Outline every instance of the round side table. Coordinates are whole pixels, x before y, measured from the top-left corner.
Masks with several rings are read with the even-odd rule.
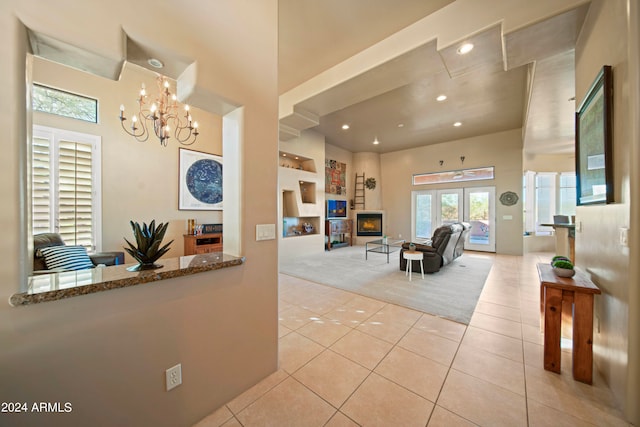
[[[419,261],[420,263],[422,279],[424,279],[423,253],[419,251],[403,251],[403,259],[407,260],[405,276],[409,274],[409,280],[412,281],[412,261]]]

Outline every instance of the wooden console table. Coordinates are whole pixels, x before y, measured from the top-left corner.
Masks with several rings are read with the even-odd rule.
[[[352,245],[353,233],[353,220],[349,219],[330,219],[325,221],[325,236],[327,236],[327,249],[331,250],[332,246],[339,246],[332,244],[332,236],[339,236],[340,245]]]
[[[199,235],[193,235],[187,234],[183,235],[184,239],[184,256],[191,255],[215,252],[222,252],[223,248],[222,233],[206,233]]]
[[[563,304],[573,305],[572,340],[572,369],[574,379],[588,384],[592,384],[593,358],[593,322],[594,294],[600,294],[601,292],[585,273],[578,270],[573,278],[556,277],[550,264],[538,263],[537,267],[540,280],[540,301],[541,319],[544,326],[544,369],[560,374],[561,362],[561,350],[560,346]]]

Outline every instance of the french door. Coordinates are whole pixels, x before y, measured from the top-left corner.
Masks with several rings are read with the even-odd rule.
[[[455,222],[465,221],[472,225],[464,247],[468,250],[495,252],[495,187],[473,187],[423,191],[412,191],[412,241],[419,242],[430,238],[437,227]]]

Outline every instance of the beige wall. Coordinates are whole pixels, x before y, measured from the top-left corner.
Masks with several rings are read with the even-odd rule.
[[[325,159],[335,160],[346,164],[346,179],[347,195],[338,195],[329,193],[325,193],[325,198],[328,199],[352,200],[354,197],[354,187],[356,170],[354,164],[354,154],[351,152],[331,144],[325,143]],[[324,177],[324,162],[321,169]],[[353,211],[350,210],[349,217],[352,218]]]
[[[523,170],[527,171],[544,172],[570,172],[575,171],[575,156],[573,152],[572,153],[560,154],[525,154],[523,160]]]
[[[316,172],[311,172],[288,168],[279,168],[279,185],[281,192],[279,196],[279,254],[280,259],[288,261],[297,257],[314,254],[321,254],[324,250],[324,221],[325,214],[324,177],[325,140],[323,135],[314,131],[308,130],[301,133],[300,137],[287,141],[280,141],[280,150],[289,153],[305,157],[314,160]],[[295,201],[295,209],[298,216],[303,217],[318,217],[318,234],[283,238],[282,228],[283,224],[282,204],[283,204],[282,194],[285,190],[292,191]],[[302,203],[299,181],[316,183],[315,204]]]
[[[364,198],[365,204],[363,208],[361,205],[355,207],[360,210],[382,210],[384,205],[382,198],[381,166],[380,161],[380,154],[373,152],[359,152],[353,154],[353,174],[355,180],[355,174],[364,175],[365,181],[370,178],[376,179],[376,187],[371,189],[364,187]],[[354,183],[354,192],[355,190],[355,181]]]
[[[638,275],[630,273],[630,263],[638,260],[637,247],[625,248],[619,244],[619,231],[621,227],[637,226],[639,220],[637,210],[631,218],[631,201],[632,193],[637,199],[637,182],[630,182],[631,170],[640,166],[637,158],[630,155],[638,141],[632,137],[637,116],[637,65],[630,69],[629,52],[638,57],[638,39],[629,39],[627,23],[627,4],[633,4],[632,10],[636,10],[635,24],[637,25],[637,5],[635,1],[615,0],[597,0],[592,3],[583,28],[576,45],[576,105],[580,104],[593,81],[603,65],[613,66],[614,94],[613,154],[615,203],[607,205],[597,205],[578,207],[576,213],[576,223],[582,225],[582,231],[576,233],[576,260],[578,265],[588,270],[603,293],[596,298],[595,320],[600,326],[600,332],[594,334],[594,352],[595,364],[621,403],[630,420],[636,424],[640,423],[637,404],[640,399],[639,384],[628,377],[630,372],[637,372],[639,361],[637,356],[633,359],[629,357],[629,348],[634,346],[637,351],[640,332],[638,322],[630,322],[629,313],[639,311],[638,301],[629,299],[629,293],[638,294]]]
[[[183,147],[171,138],[167,147],[162,147],[157,138],[151,136],[148,141],[142,143],[129,136],[121,129],[118,117],[119,106],[124,103],[129,124],[137,104],[135,100],[141,84],[145,83],[149,96],[155,96],[156,90],[155,74],[134,65],[127,64],[119,81],[114,81],[34,57],[33,76],[34,82],[99,99],[99,114],[98,123],[90,123],[45,113],[33,112],[33,123],[46,126],[102,136],[102,247],[97,249],[107,251],[122,250],[125,238],[132,236],[129,220],[149,223],[153,218],[158,222],[170,222],[164,242],[174,241],[167,256],[172,257],[183,255],[183,235],[186,231],[186,219],[193,218],[199,223],[222,223],[222,211],[178,211],[178,166],[179,147]],[[222,155],[222,117],[193,107],[192,115],[199,125],[200,135],[195,143],[184,148],[213,154]],[[134,262],[130,255],[126,254],[126,262]],[[171,85],[175,92],[175,81]]]
[[[4,202],[0,210],[0,225],[4,231],[0,246],[0,300],[4,301],[21,287],[27,262],[23,177],[27,122],[25,92],[26,32],[19,19],[43,33],[109,56],[122,49],[122,29],[198,61],[198,89],[207,94],[219,94],[244,107],[239,172],[242,192],[237,195],[242,210],[238,219],[242,252],[248,261],[243,266],[16,309],[0,303],[0,401],[71,402],[74,411],[67,414],[20,414],[14,418],[3,415],[3,425],[133,425],[182,426],[191,425],[277,368],[277,240],[255,242],[255,224],[277,222],[277,4],[276,0],[248,4],[227,0],[216,2],[217,14],[205,17],[194,14],[190,19],[207,19],[210,24],[206,35],[194,34],[192,27],[180,26],[175,14],[156,2],[145,0],[131,4],[123,0],[83,5],[70,1],[49,3],[32,0],[11,0],[0,3],[0,32],[2,36],[0,74],[3,96],[0,100],[0,123],[3,129],[0,189]],[[149,201],[145,198],[154,187],[152,175],[148,181],[134,180],[142,200],[157,206],[163,219],[182,222],[182,213],[176,210],[175,196],[162,187]],[[169,392],[164,391],[164,370],[182,362],[183,385]],[[170,169],[177,165],[170,148],[164,151],[170,158],[165,166],[159,147],[147,147],[159,163],[156,174],[171,175]],[[122,218],[156,215],[140,208],[145,203],[121,203]],[[145,152],[123,149],[119,162],[130,162],[134,152],[144,157]],[[205,52],[197,37],[208,37],[214,44],[213,51]],[[126,136],[108,141],[124,147],[131,142]],[[119,224],[103,234],[123,236]],[[187,0],[184,9],[190,9],[198,4]],[[127,179],[123,175],[117,185],[124,186]],[[110,201],[104,209],[116,209]],[[114,162],[113,155],[104,160]]]
[[[496,203],[496,253],[521,255],[523,246],[522,201],[522,142],[520,128],[495,134],[480,136],[381,155],[382,183],[382,197],[386,214],[386,229],[389,236],[407,238],[411,237],[411,192],[415,190],[455,188],[452,183],[424,186],[412,186],[412,174],[490,166],[495,166],[495,180],[468,182],[463,185],[469,187],[496,186],[496,197],[506,191],[513,191],[520,196],[518,203],[512,206],[506,206]],[[504,215],[511,215],[513,220],[502,219]],[[464,165],[460,160],[460,156],[465,156]],[[445,162],[440,166],[439,160]]]

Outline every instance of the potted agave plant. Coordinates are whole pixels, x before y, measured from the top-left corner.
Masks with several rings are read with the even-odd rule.
[[[124,248],[131,256],[139,262],[140,264],[126,268],[130,271],[138,271],[159,268],[163,266],[155,263],[158,259],[168,251],[172,241],[161,247],[161,244],[167,229],[169,223],[160,223],[156,228],[155,220],[152,220],[150,224],[143,223],[142,228],[138,222],[130,221],[134,236],[136,240],[136,246],[126,239],[124,239],[129,246]]]

